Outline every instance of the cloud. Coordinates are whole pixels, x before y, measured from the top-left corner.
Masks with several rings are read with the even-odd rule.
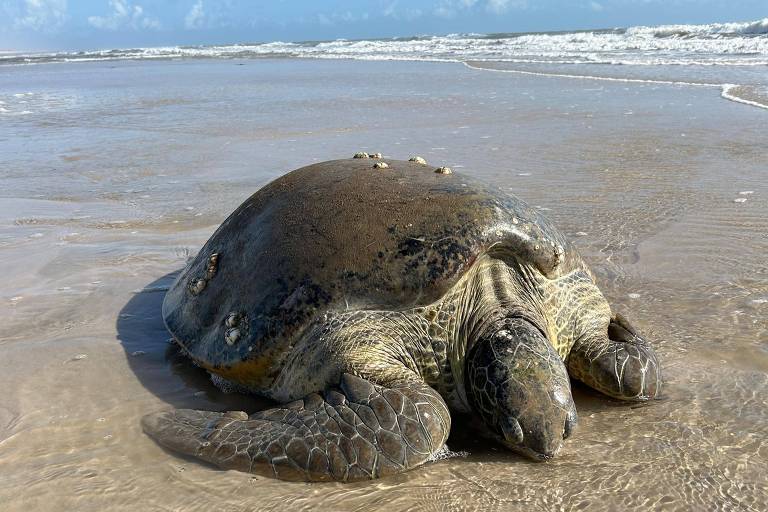
[[[444,18],[452,18],[456,16],[458,10],[467,7],[461,2],[457,2],[453,0],[441,0],[435,8],[433,12],[436,16]]]
[[[595,1],[591,1],[589,4],[590,9],[597,12],[601,11],[604,9],[603,5]]]
[[[136,30],[139,29],[159,29],[161,25],[158,19],[144,13],[144,9],[140,4],[132,5],[129,0],[109,0],[109,4],[113,11],[107,16],[91,16],[87,19],[89,24],[94,27],[103,30],[115,30],[127,28]]]
[[[525,9],[528,5],[526,0],[488,0],[486,5],[486,9],[491,12],[499,14],[505,12],[511,8],[518,9]]]
[[[29,29],[37,31],[52,31],[62,26],[67,20],[67,0],[24,0],[22,4],[20,13],[14,18],[13,25],[14,29]]]
[[[510,9],[524,9],[528,7],[528,0],[440,0],[437,4],[433,11],[436,16],[446,18],[452,18],[463,12],[473,11],[478,6],[484,6],[486,11],[497,14],[500,14]]]
[[[348,10],[343,12],[335,12],[326,14],[321,12],[315,15],[314,20],[321,25],[326,25],[347,24],[359,22],[367,22],[369,19],[369,15],[367,12],[357,15]]]
[[[322,13],[318,13],[317,16],[317,22],[321,24],[322,25],[329,25],[333,24],[333,22],[330,17]]]
[[[398,1],[396,0],[387,5],[382,11],[381,14],[386,17],[396,20],[412,21],[421,17],[423,13],[421,9],[408,7],[402,8],[398,8]]]
[[[184,17],[184,29],[191,30],[208,29],[234,27],[244,24],[248,24],[248,12],[252,10],[250,6],[244,11],[241,6],[249,4],[240,4],[232,0],[215,0],[211,2],[207,0],[194,0],[189,10]]]
[[[190,30],[203,28],[205,21],[205,12],[202,0],[197,0],[185,17],[184,23],[186,28]]]

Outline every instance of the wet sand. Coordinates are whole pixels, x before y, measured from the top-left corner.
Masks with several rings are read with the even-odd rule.
[[[766,111],[720,99],[718,90],[657,84],[630,84],[494,73],[454,64],[285,60],[221,61],[188,61],[55,64],[6,69],[0,77],[0,88],[9,111],[30,113],[0,116],[0,255],[5,275],[0,293],[0,497],[3,510],[370,510],[385,506],[387,510],[765,510],[768,505],[768,214]],[[475,174],[542,208],[577,245],[592,266],[608,299],[655,342],[667,380],[665,399],[646,406],[627,406],[578,387],[574,392],[582,423],[556,460],[537,465],[475,438],[461,419],[455,423],[449,446],[470,455],[437,462],[397,477],[361,484],[296,484],[218,470],[164,451],[142,433],[138,421],[144,413],[170,407],[260,409],[266,402],[217,390],[203,373],[175,355],[159,315],[163,295],[173,276],[227,215],[251,193],[283,172],[312,162],[350,156],[361,149],[401,159],[418,153],[432,163]]]

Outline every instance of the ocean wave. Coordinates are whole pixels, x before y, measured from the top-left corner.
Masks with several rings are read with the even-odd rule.
[[[631,36],[638,37],[671,38],[685,38],[690,37],[705,38],[709,37],[719,39],[725,36],[738,36],[743,35],[748,36],[763,35],[768,34],[768,17],[757,21],[738,23],[717,23],[702,25],[670,25],[654,26],[650,27],[644,26],[633,27],[626,30],[626,33]]]
[[[768,66],[768,18],[749,22],[690,25],[636,26],[631,28],[568,32],[478,34],[452,34],[441,36],[418,36],[387,39],[251,43],[209,46],[172,46],[26,54],[0,52],[0,65],[29,65],[47,63],[125,60],[294,58],[455,62],[500,62],[530,66],[572,67],[575,72],[561,71],[551,73],[520,69],[519,73],[632,82],[648,81],[639,76],[652,67],[687,67],[694,71],[676,74],[696,76],[704,69],[725,69],[725,73],[707,73],[724,82],[741,81],[728,76],[759,76],[759,66]],[[724,98],[755,106],[768,105],[767,94],[759,94],[750,86],[721,83],[703,84],[700,78],[698,83],[658,80],[654,82],[720,87]],[[611,66],[626,78],[614,77],[615,72],[590,72],[599,66]],[[622,66],[635,67],[633,72],[620,71]],[[1,113],[8,114],[7,104]]]
[[[209,46],[178,46],[28,54],[0,54],[0,64],[32,64],[54,62],[136,59],[209,58],[263,58],[267,57],[334,58],[370,60],[441,60],[445,61],[492,60],[585,64],[593,63],[637,66],[660,65],[746,66],[768,65],[768,18],[742,23],[719,23],[704,25],[667,25],[651,27],[641,26],[624,29],[544,33],[466,34],[451,34],[443,36],[419,36],[388,39],[297,42],[276,42]]]

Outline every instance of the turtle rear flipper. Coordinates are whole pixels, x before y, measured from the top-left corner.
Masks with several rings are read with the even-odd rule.
[[[450,419],[447,407],[439,394],[422,382],[414,381],[386,388],[349,374],[343,374],[339,388],[326,391],[321,395],[314,393],[300,400],[248,416],[243,412],[212,412],[183,409],[146,415],[142,421],[143,430],[160,444],[170,449],[199,458],[225,469],[234,469],[296,481],[350,481],[370,479],[401,472],[423,464],[442,448],[449,433]]]

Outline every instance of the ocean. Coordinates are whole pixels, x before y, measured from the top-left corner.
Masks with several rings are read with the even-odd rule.
[[[459,62],[472,66],[474,62],[482,62],[485,69],[494,69],[495,64],[504,72],[527,73],[555,76],[575,76],[598,80],[622,80],[630,82],[656,82],[719,88],[723,98],[768,109],[768,18],[751,22],[651,26],[569,32],[474,34],[457,34],[386,39],[295,42],[277,42],[207,46],[181,46],[96,50],[92,51],[0,54],[0,65],[11,65],[116,60],[219,58],[229,59],[266,58],[298,58]]]

